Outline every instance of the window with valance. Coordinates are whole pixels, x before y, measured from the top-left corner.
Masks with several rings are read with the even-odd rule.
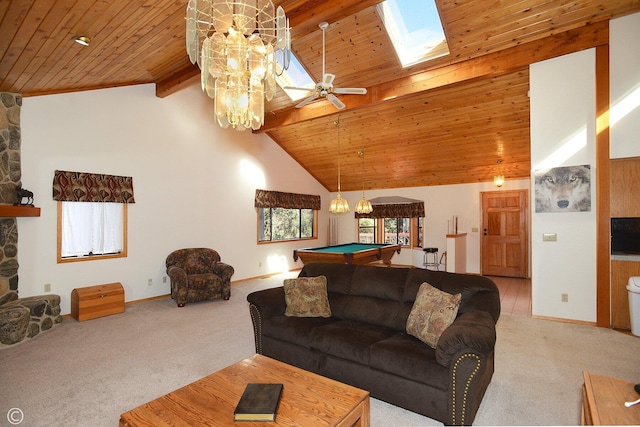
[[[372,213],[363,214],[355,213],[355,218],[417,218],[425,216],[424,202],[420,201],[418,202],[395,204],[374,204]]]
[[[275,208],[277,207],[289,209],[304,209],[321,210],[321,199],[319,195],[313,195],[290,193],[257,189],[255,193],[255,202],[254,204],[256,208]]]
[[[385,243],[400,244],[407,247],[417,247],[422,245],[423,237],[423,222],[425,214],[424,201],[399,197],[380,198],[385,201],[392,200],[391,202],[384,203],[371,199],[373,211],[366,214],[355,213],[355,217],[358,221],[358,241],[364,243]]]
[[[258,219],[258,243],[265,243],[309,239],[317,237],[317,214],[321,207],[321,196],[262,190],[257,189],[255,195],[254,205],[257,209]]]
[[[127,205],[135,202],[132,177],[56,170],[53,179],[53,199],[58,201],[58,262],[80,261],[121,257],[127,257]]]
[[[85,202],[135,203],[133,188],[133,177],[99,174],[56,170],[54,175],[53,184],[53,199],[59,201]]]

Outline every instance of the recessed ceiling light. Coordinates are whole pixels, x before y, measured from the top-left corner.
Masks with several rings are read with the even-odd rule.
[[[92,39],[88,36],[77,36],[73,37],[73,39],[75,42],[84,46],[88,46],[90,44],[91,40]]]

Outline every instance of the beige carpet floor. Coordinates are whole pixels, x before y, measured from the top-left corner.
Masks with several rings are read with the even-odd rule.
[[[246,295],[257,289],[279,286],[288,274],[232,284],[232,300],[197,303],[178,309],[170,298],[128,305],[125,313],[82,322],[69,318],[52,330],[24,343],[0,350],[0,426],[10,425],[18,413],[23,415],[21,426],[116,426],[121,413],[185,385],[255,353]],[[579,425],[582,377],[583,369],[640,383],[640,338],[607,329],[503,315],[498,323],[498,338],[494,376],[475,421],[475,425]],[[442,425],[435,421],[372,398],[371,413],[372,427]]]

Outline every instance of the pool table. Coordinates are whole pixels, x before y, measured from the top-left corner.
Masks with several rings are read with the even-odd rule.
[[[338,245],[309,248],[297,249],[293,251],[293,257],[295,262],[299,258],[303,263],[318,262],[325,262],[351,264],[367,264],[373,262],[382,260],[385,265],[389,266],[392,258],[395,252],[400,253],[402,247],[397,244],[372,244],[351,243]]]

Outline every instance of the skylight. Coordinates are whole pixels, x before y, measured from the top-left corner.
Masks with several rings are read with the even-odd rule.
[[[449,54],[448,47],[440,19],[434,0],[386,0],[378,5],[378,9],[401,63],[405,67]]]
[[[276,75],[276,80],[279,85],[289,97],[292,101],[296,101],[309,95],[308,93],[302,90],[297,90],[283,89],[288,86],[293,87],[308,87],[311,92],[315,87],[315,83],[300,63],[292,51],[289,68],[280,75]]]

